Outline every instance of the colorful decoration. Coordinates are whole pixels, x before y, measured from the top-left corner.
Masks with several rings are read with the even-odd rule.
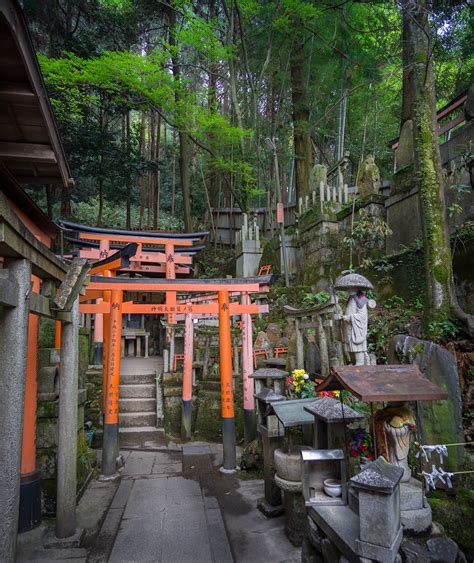
[[[310,380],[309,376],[304,369],[296,369],[292,371],[292,376],[286,379],[286,393],[289,399],[296,399],[309,398],[314,396],[315,383]]]
[[[364,458],[368,460],[372,460],[376,458],[373,452],[373,447],[372,438],[369,432],[365,428],[361,428],[356,430],[354,438],[350,445],[350,456],[353,458]]]

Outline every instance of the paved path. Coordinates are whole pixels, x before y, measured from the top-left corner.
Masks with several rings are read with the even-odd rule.
[[[121,482],[115,494],[99,534],[92,547],[88,562],[110,561],[114,563],[137,562],[218,562],[233,561],[232,555],[220,509],[215,499],[204,496],[199,483],[182,477],[181,452],[152,452],[131,451],[125,452],[125,466]]]
[[[256,501],[263,493],[263,480],[241,480],[235,475],[224,475],[217,469],[222,460],[222,450],[219,444],[191,443],[181,447],[174,444],[171,448],[149,451],[128,450],[123,452],[125,463],[120,482],[91,481],[78,506],[78,526],[85,531],[81,547],[44,549],[41,545],[31,545],[21,553],[17,561],[91,563],[140,563],[153,562],[176,563],[295,563],[301,560],[301,550],[292,546],[285,537],[283,517],[268,520],[256,508]]]

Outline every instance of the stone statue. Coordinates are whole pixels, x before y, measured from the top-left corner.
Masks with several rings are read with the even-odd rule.
[[[352,273],[340,277],[336,280],[335,289],[343,289],[349,292],[349,297],[346,306],[345,315],[337,317],[342,321],[342,332],[344,348],[356,365],[370,365],[371,361],[367,349],[368,313],[368,307],[375,308],[375,302],[367,298],[365,294],[365,289],[373,289],[371,282],[361,275]]]
[[[408,464],[408,457],[412,435],[416,427],[416,424],[412,413],[409,408],[405,406],[399,407],[390,407],[380,410],[375,413],[373,422],[375,430],[376,439],[377,455],[381,455],[389,462],[402,468],[404,472],[402,478],[402,482],[406,482],[410,480],[411,476],[411,471]]]
[[[357,186],[359,195],[363,197],[372,194],[378,194],[381,184],[380,173],[373,156],[369,154],[362,164]]]

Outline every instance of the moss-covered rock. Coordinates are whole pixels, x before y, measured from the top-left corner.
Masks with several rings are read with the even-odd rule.
[[[441,492],[436,492],[431,494],[428,499],[433,512],[433,520],[440,523],[443,527],[447,535],[457,543],[471,562],[474,558],[474,535],[472,532],[472,526],[467,523],[474,522],[474,489],[465,489],[458,491],[455,497],[446,495]]]

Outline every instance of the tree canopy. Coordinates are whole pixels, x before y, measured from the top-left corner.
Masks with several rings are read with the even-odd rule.
[[[40,62],[76,181],[74,191],[57,193],[49,186],[45,191],[43,204],[56,214],[69,215],[83,221],[113,226],[189,228],[198,226],[207,208],[236,205],[244,209],[275,200],[273,157],[264,140],[276,140],[285,203],[293,201],[308,189],[309,168],[316,162],[332,166],[345,150],[350,152],[349,183],[355,183],[359,164],[368,153],[373,154],[385,178],[391,173],[393,156],[387,142],[399,134],[403,76],[401,7],[397,3],[324,0],[193,0],[60,0],[54,3],[25,0],[25,7]],[[474,67],[471,11],[464,2],[427,2],[433,41],[431,47],[439,106],[467,87]]]

